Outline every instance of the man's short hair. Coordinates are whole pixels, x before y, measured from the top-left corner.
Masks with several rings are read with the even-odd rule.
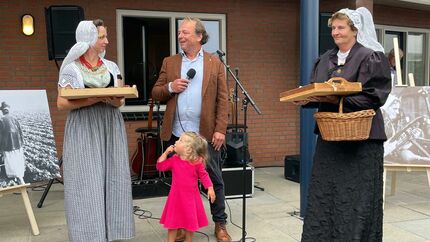
[[[203,45],[208,42],[209,37],[208,33],[206,31],[205,27],[202,22],[199,18],[191,17],[186,17],[182,20],[185,21],[191,21],[196,23],[195,28],[195,33],[198,34],[202,34],[202,38],[200,42],[201,45]]]

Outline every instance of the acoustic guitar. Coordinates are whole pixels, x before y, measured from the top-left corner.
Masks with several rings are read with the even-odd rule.
[[[136,129],[136,132],[140,132],[141,134],[137,141],[137,148],[132,157],[132,171],[137,174],[139,174],[141,179],[146,178],[153,178],[157,173],[156,167],[157,155],[157,133],[151,132],[152,128],[153,114],[154,103],[152,99],[149,99],[149,103],[150,107],[148,114],[148,120],[147,129],[141,128]]]

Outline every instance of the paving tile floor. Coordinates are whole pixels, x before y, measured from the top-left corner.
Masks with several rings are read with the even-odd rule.
[[[300,196],[300,187],[298,183],[287,180],[283,177],[284,167],[279,167],[255,168],[255,184],[264,188],[264,192],[256,188],[252,198],[246,199],[246,227],[248,242],[253,238],[262,242],[290,242],[300,241],[302,228],[302,220],[293,214],[299,212]],[[425,241],[430,242],[430,189],[425,172],[398,172],[397,179],[397,190],[395,195],[386,197],[384,216],[384,242],[412,242]],[[44,190],[35,188],[28,190],[35,215],[41,234],[33,237],[21,198],[19,194],[6,195],[0,198],[0,241],[11,242],[62,242],[67,241],[67,230],[64,211],[63,188],[62,184],[54,184],[47,196],[42,208],[36,207]],[[160,225],[156,219],[140,218],[135,215],[136,227],[136,238],[130,241],[151,242],[166,241],[167,231]],[[242,199],[228,199],[229,219],[228,229],[234,240],[239,241],[242,236],[242,230],[232,224],[242,225]],[[146,211],[145,215],[158,218],[161,214],[166,197],[156,197],[134,200],[134,205]],[[213,234],[214,226],[212,222],[208,227],[201,230],[202,234],[195,234],[194,241],[216,241]],[[209,214],[209,205],[205,203],[207,214]],[[390,184],[390,175],[387,175],[387,184]],[[388,194],[391,187],[387,187]]]

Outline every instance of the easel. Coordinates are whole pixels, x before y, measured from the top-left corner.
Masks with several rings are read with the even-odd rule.
[[[10,187],[4,188],[0,188],[0,197],[1,197],[6,194],[13,193],[21,193],[22,197],[25,207],[28,218],[32,229],[33,235],[39,235],[39,231],[38,227],[32,208],[28,195],[27,191],[27,187],[31,185],[29,184],[24,184],[22,185],[18,185]]]
[[[48,193],[51,187],[56,180],[58,182],[62,184],[64,183],[60,180],[62,178],[52,178],[48,183],[46,188],[44,189],[44,193],[42,194],[41,199],[40,199],[38,204],[37,205],[38,208],[41,208]],[[63,160],[62,159],[62,155],[59,161],[59,166],[61,170]]]
[[[395,194],[397,181],[397,172],[400,171],[412,172],[413,171],[423,171],[427,172],[427,177],[429,186],[430,188],[430,164],[405,164],[385,163],[384,161],[383,183],[384,181],[383,190],[383,194],[384,206],[385,204],[386,184],[386,180],[387,172],[391,172],[391,184],[390,195],[392,196]],[[396,75],[398,86],[408,86],[402,83],[401,69],[400,64],[400,60],[398,42],[398,38],[393,39],[395,58],[396,71]],[[408,73],[409,81],[409,86],[414,87],[415,83],[414,78],[412,73]]]
[[[405,172],[422,171],[427,172],[427,177],[429,186],[430,188],[430,165],[410,164],[384,164],[384,184],[385,184],[386,176],[387,172],[392,172],[391,179],[391,186],[390,195],[394,195],[395,194],[396,186],[396,180],[397,176],[396,172],[401,171]],[[385,194],[385,185],[384,186],[384,196]]]

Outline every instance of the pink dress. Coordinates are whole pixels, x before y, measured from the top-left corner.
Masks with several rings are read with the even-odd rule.
[[[177,229],[182,228],[188,231],[196,231],[203,227],[207,226],[208,222],[202,200],[200,196],[198,185],[198,178],[205,188],[213,186],[209,176],[202,162],[192,163],[188,161],[180,159],[178,155],[174,155],[161,163],[157,162],[157,169],[160,171],[172,170],[172,183],[168,197],[159,223],[164,225],[164,228],[171,229]]]

